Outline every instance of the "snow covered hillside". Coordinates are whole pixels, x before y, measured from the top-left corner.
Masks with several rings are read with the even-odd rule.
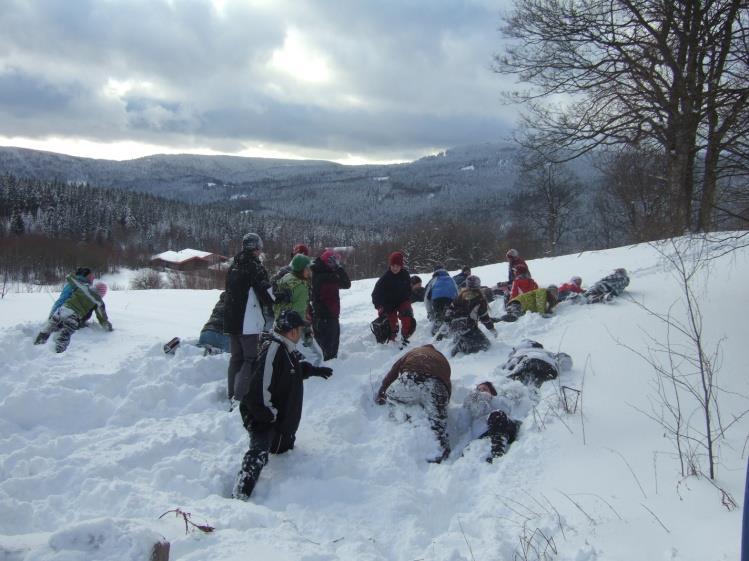
[[[249,503],[228,498],[248,440],[237,410],[229,413],[225,395],[227,355],[204,357],[199,349],[183,344],[174,356],[165,356],[160,346],[172,337],[196,338],[219,293],[214,291],[111,291],[105,300],[115,331],[108,334],[95,326],[76,332],[66,353],[56,356],[52,346],[31,344],[52,303],[52,294],[8,294],[0,305],[0,559],[18,561],[146,561],[152,544],[162,536],[171,542],[171,560],[390,560],[731,561],[738,558],[749,419],[736,422],[719,448],[718,483],[740,506],[730,511],[721,504],[721,492],[703,477],[682,479],[672,443],[662,428],[637,409],[650,411],[655,396],[652,368],[618,341],[646,354],[649,336],[665,341],[666,327],[634,301],[663,313],[681,297],[678,284],[654,248],[643,245],[528,262],[539,285],[564,282],[573,274],[581,275],[586,286],[618,267],[626,267],[632,280],[625,296],[605,305],[560,305],[551,319],[529,314],[514,324],[497,324],[499,335],[489,352],[454,358],[449,429],[453,452],[443,465],[425,462],[437,449],[428,430],[418,424],[397,424],[371,399],[381,379],[401,351],[376,344],[367,324],[373,317],[369,296],[375,280],[359,281],[343,294],[341,352],[330,380],[314,378],[305,383],[304,412],[294,451],[270,459]],[[708,347],[723,339],[719,384],[732,393],[723,399],[721,414],[725,423],[749,408],[745,329],[749,250],[741,249],[714,260],[697,284]],[[470,442],[461,404],[468,390],[487,378],[513,400],[513,416],[522,421],[519,437],[505,456],[491,464],[482,461],[490,445],[485,441]],[[499,367],[514,344],[528,337],[573,356],[574,369],[536,392],[503,377]],[[161,513],[178,507],[191,513],[194,521],[216,527],[214,533],[186,532],[183,520]],[[566,414],[559,401],[560,385],[583,390],[577,413]],[[475,269],[485,285],[507,279],[506,263]],[[417,304],[414,345],[430,342],[423,304]],[[493,302],[493,316],[501,312],[501,302]],[[679,302],[672,313],[684,314]],[[447,341],[436,345],[447,352]]]

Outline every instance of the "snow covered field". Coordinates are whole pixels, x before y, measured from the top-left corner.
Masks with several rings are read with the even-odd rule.
[[[218,291],[111,291],[105,299],[115,331],[107,334],[96,326],[76,332],[67,352],[56,356],[51,345],[31,345],[53,301],[47,293],[9,294],[0,303],[0,559],[8,561],[147,561],[151,545],[163,536],[171,542],[171,560],[387,560],[733,561],[739,557],[741,513],[721,505],[721,493],[704,478],[681,478],[672,443],[638,408],[649,411],[654,394],[652,368],[617,341],[646,352],[648,334],[664,341],[666,328],[631,299],[664,313],[680,296],[678,285],[653,247],[643,245],[528,262],[539,285],[564,282],[573,274],[581,275],[586,286],[618,267],[627,267],[632,281],[625,296],[609,304],[579,306],[562,304],[550,320],[532,314],[513,324],[498,324],[499,337],[488,352],[454,358],[449,430],[454,453],[441,466],[424,462],[437,448],[425,426],[395,423],[371,398],[382,377],[402,350],[376,345],[367,325],[373,317],[369,296],[374,280],[360,281],[343,294],[341,352],[330,381],[314,378],[305,383],[305,408],[295,450],[270,460],[249,503],[228,498],[248,440],[237,410],[229,413],[225,393],[226,355],[204,357],[199,349],[184,344],[174,356],[164,356],[160,346],[172,337],[195,338],[217,299]],[[733,393],[723,400],[721,413],[725,422],[749,408],[745,328],[748,302],[749,250],[742,249],[713,261],[698,284],[708,347],[723,339],[719,384]],[[484,462],[488,441],[469,442],[460,404],[469,389],[486,378],[516,400],[512,415],[523,421],[518,441],[494,465]],[[503,378],[499,367],[515,342],[528,337],[573,356],[574,368],[536,393]],[[736,423],[719,449],[718,482],[742,507],[749,419]],[[559,403],[560,384],[582,390],[582,413],[566,414]],[[193,521],[215,526],[214,533],[186,532],[183,520],[163,512],[178,507],[193,514]],[[486,285],[506,278],[506,263],[475,269]],[[430,341],[422,303],[417,304],[414,345]],[[493,315],[500,315],[501,302],[492,303]]]

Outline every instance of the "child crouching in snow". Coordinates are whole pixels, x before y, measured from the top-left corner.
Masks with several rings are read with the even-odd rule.
[[[507,413],[509,407],[495,399],[497,391],[491,382],[486,381],[477,385],[475,389],[467,395],[462,406],[469,415],[471,420],[471,434],[474,439],[488,438],[491,442],[491,455],[485,459],[491,464],[493,459],[503,456],[506,452],[510,444],[516,440],[520,422],[510,419]]]
[[[55,349],[57,353],[63,353],[67,348],[73,333],[80,328],[85,320],[93,311],[102,327],[107,331],[112,331],[112,326],[108,319],[103,299],[107,291],[107,285],[101,280],[92,285],[93,277],[89,270],[87,275],[68,275],[67,284],[61,296],[56,303],[46,325],[36,337],[34,344],[44,344],[53,332],[57,332],[55,339]]]

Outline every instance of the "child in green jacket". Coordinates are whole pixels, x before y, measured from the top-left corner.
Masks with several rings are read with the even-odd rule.
[[[97,283],[96,287],[92,286],[90,277],[83,278],[68,274],[67,279],[68,285],[74,289],[62,305],[55,310],[49,318],[45,326],[36,337],[34,344],[44,344],[53,332],[58,332],[55,338],[55,349],[58,354],[64,352],[69,344],[71,336],[80,326],[83,318],[93,311],[102,327],[107,331],[112,331],[112,326],[108,319],[104,303],[102,299],[107,289],[106,284],[102,282]]]

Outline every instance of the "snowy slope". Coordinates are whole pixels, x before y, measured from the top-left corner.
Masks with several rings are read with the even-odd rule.
[[[723,508],[719,491],[702,478],[681,479],[671,444],[660,427],[634,408],[647,409],[653,393],[651,368],[615,340],[644,351],[647,334],[663,339],[664,327],[630,299],[664,312],[679,296],[678,286],[653,247],[644,245],[529,262],[538,284],[559,283],[578,273],[587,285],[619,266],[627,267],[632,279],[627,296],[606,305],[561,305],[554,317],[526,316],[515,324],[498,324],[499,337],[488,352],[452,360],[454,387],[450,409],[451,457],[439,466],[423,461],[436,451],[426,426],[395,423],[371,398],[380,380],[400,351],[376,345],[369,331],[371,280],[357,282],[343,296],[341,356],[331,363],[336,373],[328,382],[317,378],[306,381],[304,413],[295,451],[270,460],[248,504],[227,498],[248,441],[237,411],[229,413],[224,397],[227,356],[204,357],[198,349],[183,345],[174,357],[163,356],[161,345],[173,336],[196,337],[219,293],[212,291],[113,291],[106,298],[115,332],[107,334],[94,326],[76,333],[66,354],[55,355],[51,344],[37,348],[31,343],[53,300],[50,294],[9,294],[0,305],[0,560],[145,560],[152,543],[163,535],[172,543],[172,560],[446,560],[731,560],[738,558],[740,511]],[[747,301],[743,279],[749,278],[749,250],[739,250],[712,263],[699,288],[709,344],[724,338],[720,384],[734,393],[749,395],[743,330]],[[524,421],[518,439],[505,457],[491,465],[483,461],[489,443],[477,440],[468,446],[467,427],[460,405],[469,388],[486,378],[514,399],[513,416]],[[533,394],[520,384],[503,379],[499,367],[513,344],[529,336],[573,356],[575,368]],[[717,481],[741,506],[749,421],[736,424],[721,447]],[[582,390],[584,415],[563,413],[558,400],[559,383]],[[176,506],[192,513],[194,521],[217,527],[213,534],[185,533],[181,519],[157,516]],[[506,263],[476,269],[486,285],[506,278]],[[748,408],[746,399],[734,396],[722,406],[726,420]],[[418,304],[415,344],[429,341],[423,305]]]

